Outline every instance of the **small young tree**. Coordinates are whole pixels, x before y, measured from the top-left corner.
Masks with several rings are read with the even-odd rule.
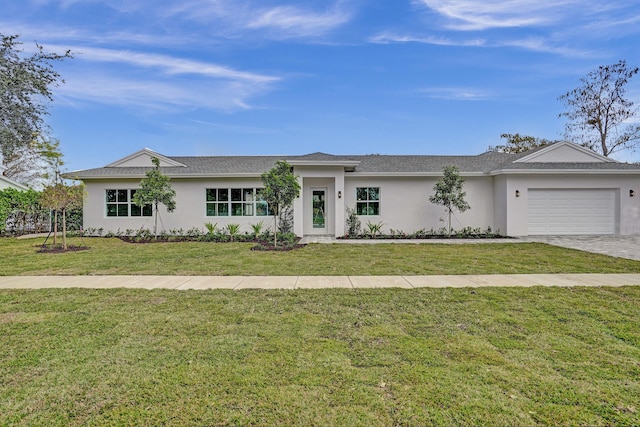
[[[169,213],[173,212],[176,208],[175,197],[176,193],[172,188],[169,182],[170,178],[160,172],[160,160],[156,157],[152,157],[151,160],[154,168],[146,173],[146,177],[141,180],[140,186],[141,188],[137,190],[132,198],[132,202],[141,208],[147,205],[152,205],[154,214],[154,238],[157,239],[158,206],[161,202],[166,208]]]
[[[435,184],[434,189],[435,193],[429,197],[429,202],[443,206],[447,209],[448,215],[448,235],[451,236],[451,218],[454,208],[462,213],[470,209],[470,205],[465,201],[466,192],[462,191],[464,180],[459,174],[458,168],[452,165],[443,167],[444,176]]]
[[[292,172],[291,166],[285,161],[278,161],[273,168],[261,176],[264,187],[262,195],[274,216],[274,246],[277,247],[278,216],[282,210],[291,206],[295,198],[299,196],[300,186],[296,177]]]
[[[83,186],[80,185],[68,186],[63,183],[59,182],[44,189],[40,197],[40,201],[41,205],[54,211],[54,236],[53,241],[54,247],[57,243],[58,221],[58,214],[62,214],[62,224],[63,228],[62,232],[63,246],[63,250],[68,250],[66,235],[66,214],[68,210],[77,208],[81,206],[83,201],[84,191]]]

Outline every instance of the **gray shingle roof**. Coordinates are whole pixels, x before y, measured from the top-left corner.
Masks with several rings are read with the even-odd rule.
[[[613,162],[609,163],[513,163],[518,159],[534,151],[520,154],[512,154],[493,152],[487,152],[479,155],[467,156],[398,155],[334,155],[322,153],[292,156],[165,156],[187,166],[185,167],[162,167],[161,172],[172,177],[199,177],[229,175],[244,176],[258,176],[272,168],[278,160],[326,162],[359,161],[353,173],[360,174],[439,174],[445,165],[456,165],[463,174],[486,173],[502,170],[549,170],[558,169],[581,170],[623,170],[640,172],[640,165]],[[68,178],[92,179],[124,177],[141,178],[152,167],[105,167],[67,173]]]
[[[360,160],[360,165],[356,168],[355,172],[364,173],[437,173],[441,172],[443,167],[449,165],[457,166],[461,172],[472,173],[487,173],[494,169],[509,159],[512,155],[501,153],[494,153],[492,152],[474,156],[441,156],[419,155],[378,155],[356,156],[356,160]]]

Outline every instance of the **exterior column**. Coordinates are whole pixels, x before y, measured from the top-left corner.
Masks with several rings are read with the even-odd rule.
[[[335,180],[335,192],[335,216],[334,214],[335,222],[335,236],[338,237],[344,236],[345,232],[345,198],[346,198],[344,182],[344,172],[343,172],[336,175]]]
[[[294,200],[293,205],[293,211],[294,225],[293,230],[296,235],[300,237],[304,236],[304,203],[303,178],[297,175],[297,179],[300,186],[300,190],[299,197]]]

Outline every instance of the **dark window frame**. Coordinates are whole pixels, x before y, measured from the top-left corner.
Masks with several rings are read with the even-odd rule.
[[[152,206],[148,204],[142,207],[137,206],[132,201],[133,196],[138,189],[110,189],[105,189],[105,216],[108,218],[120,218],[124,217],[128,218],[143,217],[152,217]]]
[[[270,210],[267,203],[260,194],[265,188],[255,187],[213,187],[209,188],[205,188],[205,217],[264,217],[273,215]]]
[[[380,204],[381,196],[380,198],[381,191],[380,187],[356,187],[356,213],[360,216],[380,216]]]

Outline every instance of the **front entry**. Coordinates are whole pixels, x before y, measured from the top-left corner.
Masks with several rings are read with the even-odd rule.
[[[313,234],[327,234],[326,208],[326,189],[312,189],[312,214]]]

